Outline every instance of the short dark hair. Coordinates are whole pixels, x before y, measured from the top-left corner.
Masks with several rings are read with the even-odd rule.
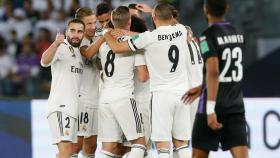
[[[101,16],[99,15],[105,14],[111,12],[112,8],[111,7],[108,3],[104,2],[100,3],[99,3],[96,8],[96,16]]]
[[[133,9],[137,9],[136,6],[138,4],[132,3],[128,5],[128,8]]]
[[[144,20],[134,15],[132,15],[131,18],[131,25],[130,30],[132,31],[141,33],[147,31],[147,26]]]
[[[161,3],[157,5],[156,6],[154,9],[154,15],[160,19],[161,20],[165,21],[169,20],[173,18],[173,10],[171,5],[166,3]]]
[[[70,24],[75,23],[82,24],[85,29],[85,25],[83,21],[79,19],[75,18],[73,20],[72,18],[69,22],[68,20],[67,28],[68,26],[69,28]]]
[[[227,1],[225,0],[205,0],[205,4],[208,11],[211,15],[217,17],[221,17],[225,15],[227,8]]]
[[[75,18],[80,19],[82,20],[84,17],[92,15],[95,15],[94,11],[90,8],[84,7],[77,9],[75,14]]]

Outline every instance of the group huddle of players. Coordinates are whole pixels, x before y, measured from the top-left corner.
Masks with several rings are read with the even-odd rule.
[[[205,0],[204,12],[208,19],[209,25],[198,41],[193,38],[190,28],[178,23],[176,11],[170,4],[161,3],[156,5],[153,9],[144,4],[120,6],[111,11],[106,3],[102,3],[97,6],[96,14],[91,8],[79,8],[76,12],[75,18],[69,21],[64,35],[58,31],[56,39],[48,49],[42,54],[41,66],[51,66],[52,80],[50,94],[48,100],[48,119],[54,143],[59,147],[57,157],[62,158],[78,157],[83,158],[114,158],[126,156],[128,158],[146,158],[151,157],[150,148],[155,146],[158,158],[188,158],[192,157],[207,158],[210,150],[217,150],[220,142],[223,150],[231,150],[234,157],[239,158],[247,157],[247,144],[244,108],[241,90],[241,85],[243,74],[242,60],[243,36],[229,23],[224,20],[227,6],[226,0]],[[150,13],[155,27],[153,31],[148,31],[145,22],[138,11]],[[102,146],[100,152],[95,153],[97,146],[97,138]],[[102,27],[96,29],[97,18]],[[192,139],[193,152],[189,149],[190,145]],[[173,152],[169,150],[173,146]]]

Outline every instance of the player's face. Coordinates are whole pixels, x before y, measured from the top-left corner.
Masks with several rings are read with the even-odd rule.
[[[97,16],[97,18],[102,27],[105,27],[108,22],[109,22],[110,18],[110,13],[105,13],[99,16]]]
[[[90,38],[94,37],[95,32],[96,28],[96,16],[94,15],[89,15],[91,16],[87,16],[83,18],[83,22],[85,23],[85,29],[84,36]]]
[[[68,42],[74,47],[79,47],[81,43],[84,33],[84,26],[82,24],[78,23],[71,23],[68,27],[66,31],[66,34]]]

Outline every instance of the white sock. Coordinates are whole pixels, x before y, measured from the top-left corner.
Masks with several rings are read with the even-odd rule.
[[[95,158],[95,155],[93,154],[87,154],[83,151],[80,151],[78,155],[78,158]]]
[[[74,154],[70,157],[73,158],[78,158],[78,154]]]
[[[170,153],[169,149],[159,149],[158,152],[158,158],[170,158]]]
[[[176,148],[174,148],[173,151],[173,158],[178,158],[178,151],[177,153]]]
[[[114,158],[114,154],[111,153],[103,150],[101,150],[100,153],[99,158]]]
[[[129,158],[143,158],[144,156],[144,152],[146,151],[146,147],[144,145],[138,144],[134,144],[131,146],[131,150],[128,156],[126,157]]]
[[[176,148],[174,154],[174,158],[191,158],[191,153],[189,149],[189,146],[187,145],[183,145],[185,146],[182,146],[178,148]]]
[[[147,150],[146,149],[144,156],[144,158],[152,158],[152,157],[151,153]]]

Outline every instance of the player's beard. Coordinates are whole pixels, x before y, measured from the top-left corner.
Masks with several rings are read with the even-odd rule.
[[[67,41],[69,42],[71,46],[75,47],[79,47],[82,41],[81,39],[77,38],[70,38],[68,35],[67,37]]]

